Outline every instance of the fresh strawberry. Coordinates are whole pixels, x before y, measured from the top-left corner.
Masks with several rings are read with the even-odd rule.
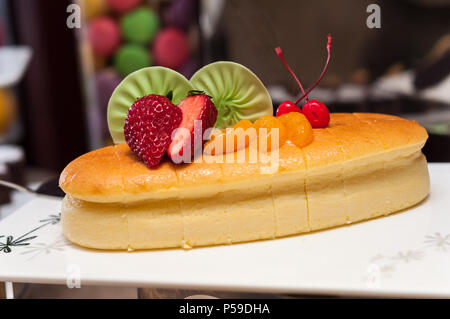
[[[194,145],[194,134],[199,136],[196,138],[203,142],[203,135],[206,129],[213,127],[216,121],[218,112],[210,97],[203,92],[199,91],[190,91],[188,96],[178,105],[182,112],[182,120],[179,128],[187,129],[190,133],[190,136],[181,132],[176,132],[167,152],[170,157],[173,161],[175,156],[183,156],[183,159],[188,158],[190,159],[195,153]],[[190,156],[184,153],[185,149],[189,143],[191,144],[190,149]],[[197,147],[201,146],[202,143],[198,143],[199,145],[195,145]],[[201,123],[201,132],[200,130],[199,123]],[[194,126],[197,121],[201,121]]]
[[[178,127],[182,119],[182,111],[170,101],[167,97],[152,94],[147,96],[137,99],[130,108],[125,122],[124,129],[125,140],[132,151],[149,167],[153,167],[157,166],[166,152],[171,142],[172,131]]]

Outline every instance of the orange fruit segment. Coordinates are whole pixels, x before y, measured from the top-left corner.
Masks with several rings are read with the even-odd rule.
[[[302,113],[296,112],[290,112],[277,118],[285,125],[287,132],[287,138],[295,145],[300,148],[304,147],[312,142],[314,137],[312,127],[310,123],[306,117]]]
[[[271,151],[273,147],[280,147],[286,142],[287,138],[287,130],[284,124],[276,117],[269,115],[267,115],[262,117],[255,121],[253,125],[256,130],[258,137],[258,144],[257,146],[259,151],[260,145],[267,145],[267,152]],[[278,131],[278,141],[274,140],[275,136]],[[261,151],[265,151],[263,148]]]
[[[219,155],[220,153],[224,154],[230,152],[235,152],[241,149],[248,147],[252,139],[256,138],[256,134],[254,134],[252,130],[247,130],[253,128],[253,124],[248,120],[241,120],[231,127],[224,129],[219,132],[215,131],[212,135],[210,140],[206,142],[204,147],[205,153],[212,155]],[[222,141],[222,152],[220,149],[216,149],[212,144],[213,143],[217,146],[216,142],[219,143]]]

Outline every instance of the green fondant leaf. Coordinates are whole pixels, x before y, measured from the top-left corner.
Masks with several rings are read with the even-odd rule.
[[[215,127],[220,128],[230,127],[242,119],[246,119],[254,121],[262,116],[273,114],[273,105],[270,96],[265,87],[258,77],[251,71],[242,65],[234,62],[221,61],[209,64],[197,71],[190,80],[195,89],[205,91],[208,95],[212,96],[212,100],[218,109],[218,115]]]

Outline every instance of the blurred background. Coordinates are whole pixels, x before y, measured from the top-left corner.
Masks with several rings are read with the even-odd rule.
[[[331,63],[326,76],[310,96],[324,102],[332,112],[378,112],[396,114],[418,121],[428,129],[431,137],[424,150],[430,161],[450,161],[450,0],[350,1],[240,0],[59,0],[0,0],[0,177],[21,184],[51,176],[56,177],[68,162],[85,152],[111,143],[106,122],[106,112],[109,96],[124,76],[140,68],[153,65],[162,65],[179,71],[188,78],[201,66],[216,60],[230,60],[244,64],[257,74],[269,90],[276,108],[281,101],[299,97],[298,87],[273,51],[276,46],[282,46],[286,58],[305,86],[311,86],[322,70],[326,57],[326,35],[331,32],[333,39]],[[367,23],[372,12],[367,8],[371,3],[379,6],[380,28],[370,28]],[[9,193],[2,188],[2,202],[9,202]]]
[[[259,76],[271,94],[275,110],[280,102],[300,96],[297,86],[275,53],[274,48],[281,45],[286,59],[307,88],[311,86],[320,74],[326,59],[326,34],[331,33],[333,37],[331,62],[326,76],[310,96],[324,102],[332,112],[378,112],[400,115],[417,121],[428,129],[430,138],[424,150],[429,161],[450,161],[450,0],[351,1],[297,0],[57,0],[0,0],[0,178],[35,188],[43,182],[56,177],[71,160],[88,151],[111,143],[106,122],[106,112],[109,96],[124,76],[142,67],[161,65],[177,70],[188,78],[203,65],[219,60],[229,60],[244,64]],[[20,200],[6,188],[0,187],[0,218],[6,216]],[[380,28],[369,28],[367,21],[372,13],[367,11],[370,4],[378,4],[380,11]]]

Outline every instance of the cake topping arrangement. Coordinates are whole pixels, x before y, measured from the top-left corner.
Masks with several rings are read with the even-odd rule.
[[[251,127],[251,121],[257,120],[263,116],[272,114],[272,101],[265,87],[255,74],[240,64],[229,62],[217,62],[208,65],[197,71],[189,81],[177,72],[164,67],[147,67],[130,74],[115,88],[108,105],[108,125],[115,144],[127,142],[132,150],[150,167],[157,165],[166,152],[169,158],[175,163],[189,162],[203,144],[205,131],[211,127],[227,128],[241,121]],[[162,106],[164,115],[153,105],[157,99]],[[165,134],[172,127],[179,130],[169,135]],[[180,112],[172,112],[174,107]],[[146,149],[156,147],[154,151]],[[173,115],[175,119],[166,118]],[[178,122],[178,114],[182,115]],[[170,95],[171,101],[166,98]],[[160,121],[155,124],[151,121]],[[151,126],[146,129],[145,125]]]
[[[296,81],[303,95],[294,102],[289,101],[285,101],[280,104],[275,115],[280,116],[284,114],[292,112],[302,112],[302,110],[296,105],[306,97],[306,102],[303,106],[303,113],[309,121],[313,128],[323,128],[328,126],[330,119],[329,111],[326,106],[322,102],[315,100],[308,100],[308,94],[316,87],[323,77],[328,67],[331,55],[331,42],[332,40],[331,35],[328,35],[327,47],[327,59],[324,67],[319,77],[310,89],[306,93],[301,83],[284,58],[280,47],[277,47],[275,50],[285,66]]]
[[[130,108],[125,123],[124,128],[125,140],[132,151],[149,167],[154,167],[158,165],[166,152],[171,142],[171,137],[173,130],[177,128],[182,120],[182,113],[181,109],[174,105],[167,97],[153,94],[137,99]]]
[[[207,65],[196,72],[190,81],[177,72],[164,67],[147,67],[128,75],[115,89],[108,104],[108,123],[111,134],[115,143],[127,143],[132,151],[150,168],[157,166],[166,153],[173,163],[190,163],[193,157],[202,154],[219,155],[251,146],[264,153],[280,147],[288,140],[298,147],[304,147],[313,141],[313,128],[326,127],[330,119],[327,107],[319,101],[308,99],[308,94],[324,76],[330,57],[331,38],[329,35],[327,47],[328,55],[327,62],[317,82],[306,92],[300,82],[283,57],[281,49],[277,47],[276,52],[298,84],[303,94],[296,102],[286,101],[279,106],[276,117],[272,115],[273,107],[271,99],[265,87],[255,74],[243,66],[233,62],[217,62]],[[304,97],[307,101],[301,110],[297,105]],[[217,128],[206,135],[207,129]],[[208,147],[202,148],[206,139]]]

